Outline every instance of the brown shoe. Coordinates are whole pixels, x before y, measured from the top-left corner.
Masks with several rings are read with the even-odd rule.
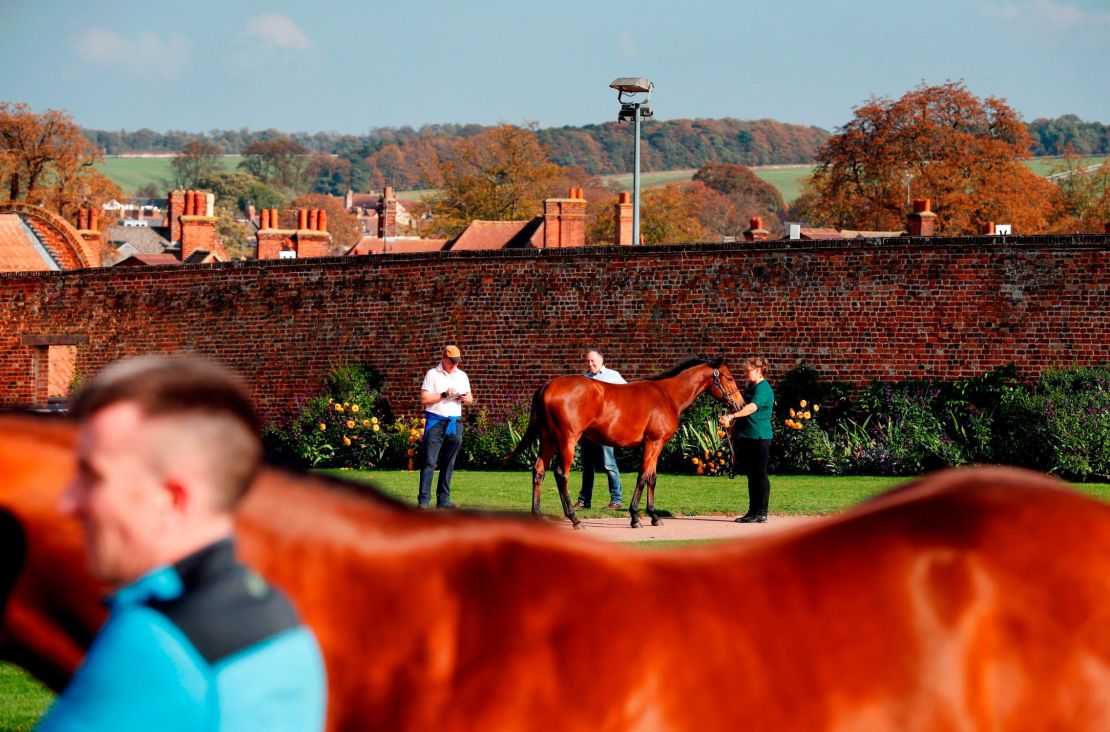
[[[574,505],[574,509],[590,508],[590,505],[585,503],[581,500],[578,500]]]
[[[605,506],[609,509],[614,509],[618,510],[622,509],[622,504],[618,502],[612,502]]]

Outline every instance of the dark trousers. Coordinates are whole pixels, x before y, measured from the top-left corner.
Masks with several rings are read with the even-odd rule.
[[[421,470],[418,497],[418,506],[425,507],[430,504],[432,478],[438,462],[440,467],[436,493],[436,506],[441,507],[451,505],[450,494],[450,483],[456,457],[462,441],[462,424],[456,424],[456,435],[445,436],[447,421],[440,421],[426,431],[424,438],[424,463]]]
[[[746,472],[749,502],[748,515],[767,516],[770,488],[770,483],[768,473],[769,455],[771,440],[758,439],[736,438],[735,444],[742,469]]]

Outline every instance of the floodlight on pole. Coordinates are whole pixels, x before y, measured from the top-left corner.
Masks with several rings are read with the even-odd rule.
[[[654,84],[645,77],[620,77],[611,82],[610,87],[616,90],[621,107],[618,117],[618,122],[630,120],[634,122],[633,223],[632,246],[640,245],[640,133],[641,119],[654,116],[650,105]]]

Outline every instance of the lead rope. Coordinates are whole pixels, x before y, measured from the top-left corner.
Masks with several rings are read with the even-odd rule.
[[[722,444],[729,456],[727,473],[730,480],[735,478],[735,456],[732,439],[732,426],[730,422],[728,427],[724,428],[725,435],[723,439]],[[729,393],[725,392],[723,384],[720,379],[719,370],[714,369],[713,374],[714,385],[718,388],[722,395],[722,399],[730,409],[730,413],[735,411],[739,411],[739,407],[732,398],[732,394],[739,390]]]

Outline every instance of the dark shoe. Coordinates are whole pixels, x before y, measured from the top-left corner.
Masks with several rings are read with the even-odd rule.
[[[437,505],[436,509],[443,509],[452,510],[457,508],[456,504],[450,503],[441,505]]]
[[[622,504],[619,502],[612,502],[605,506],[609,509],[613,509],[618,510],[622,509]]]
[[[580,499],[573,506],[575,509],[590,508],[591,506]]]
[[[748,514],[735,519],[735,522],[740,523],[767,523],[767,515],[756,515]]]

